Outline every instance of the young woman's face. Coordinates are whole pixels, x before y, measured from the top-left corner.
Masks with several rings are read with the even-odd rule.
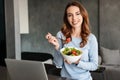
[[[67,10],[67,18],[70,25],[74,28],[80,28],[83,21],[83,18],[80,12],[80,9],[76,6],[70,6]]]

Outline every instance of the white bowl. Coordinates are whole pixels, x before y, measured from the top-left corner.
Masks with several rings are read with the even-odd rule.
[[[67,47],[68,48],[75,48],[75,49],[80,51],[81,53],[81,54],[77,56],[70,56],[63,53],[63,51],[64,51],[66,47],[65,48],[62,48],[60,51],[64,59],[69,61],[73,63],[74,62],[78,61],[81,57],[82,55],[81,56],[82,53],[83,52],[79,49],[74,47]]]

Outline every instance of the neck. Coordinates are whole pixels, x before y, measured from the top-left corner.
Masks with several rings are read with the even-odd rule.
[[[80,37],[81,29],[73,29],[72,32],[71,36],[72,35],[74,37]]]

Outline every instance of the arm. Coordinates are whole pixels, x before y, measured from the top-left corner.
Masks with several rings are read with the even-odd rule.
[[[55,49],[54,57],[53,61],[56,66],[57,67],[62,68],[63,62],[64,61],[62,56],[60,52],[60,50],[63,46],[62,37],[62,33],[60,32],[58,32],[56,36],[59,44],[59,47],[56,51]]]
[[[63,63],[63,58],[60,52],[60,50],[62,47],[63,42],[62,44],[62,38],[63,36],[61,32],[58,32],[56,38],[55,36],[51,36],[53,35],[49,33],[46,35],[46,38],[50,44],[51,42],[52,46],[53,44],[55,48],[55,52],[53,56],[54,57],[53,62],[57,67],[62,67]]]
[[[88,52],[89,61],[84,61],[80,60],[77,66],[78,67],[79,67],[86,70],[91,70],[92,71],[97,69],[98,67],[98,44],[95,36],[92,35],[89,43],[90,47],[89,51]]]

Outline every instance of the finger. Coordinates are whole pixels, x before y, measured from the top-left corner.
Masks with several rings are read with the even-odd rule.
[[[48,35],[51,36],[52,36],[52,34],[48,32]]]
[[[49,35],[46,35],[45,38],[48,39],[49,37]]]
[[[45,37],[46,39],[50,39],[48,38],[50,37],[48,33]]]
[[[75,64],[79,64],[80,59],[78,59],[75,63],[74,61]]]
[[[46,36],[44,37],[47,39],[49,39],[52,35],[52,34],[48,32]]]
[[[71,64],[71,62],[65,59],[64,60],[67,64]]]
[[[51,40],[55,40],[57,39],[53,36],[49,35],[49,38],[47,38]]]
[[[48,42],[54,44],[56,41],[57,40],[53,37],[50,37],[48,40]]]

